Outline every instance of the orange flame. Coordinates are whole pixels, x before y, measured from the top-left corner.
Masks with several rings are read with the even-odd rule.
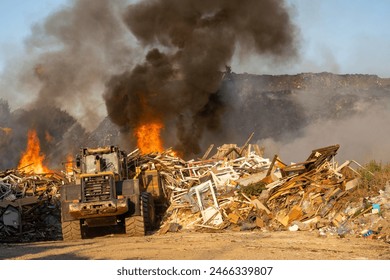
[[[143,155],[144,154],[155,152],[161,152],[164,150],[163,146],[163,142],[160,135],[163,125],[161,122],[156,121],[148,123],[139,125],[135,130],[135,135],[137,139],[137,145]]]
[[[27,148],[19,162],[18,168],[23,168],[26,172],[37,173],[46,173],[50,171],[43,163],[45,156],[41,154],[40,148],[40,144],[39,139],[35,130],[29,130],[28,135]]]
[[[68,173],[72,173],[73,171],[73,156],[70,154],[68,154],[66,158],[65,167],[65,172]]]

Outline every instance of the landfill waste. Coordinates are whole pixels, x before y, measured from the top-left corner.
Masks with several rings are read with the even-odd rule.
[[[162,191],[167,203],[157,234],[185,231],[245,231],[249,230],[270,231],[317,231],[319,236],[325,238],[330,235],[342,237],[353,235],[364,238],[379,239],[390,243],[390,187],[389,183],[375,195],[369,195],[360,187],[361,175],[358,171],[365,168],[352,159],[340,164],[334,160],[340,145],[334,145],[312,150],[305,161],[288,165],[277,155],[270,159],[264,157],[264,149],[255,144],[249,144],[251,136],[244,145],[226,144],[216,148],[216,152],[212,155],[213,144],[200,159],[185,160],[179,157],[170,149],[160,152],[141,154],[138,149],[127,155],[129,170],[134,172],[131,176],[136,177],[140,170],[157,172],[162,181]],[[67,178],[61,174],[28,174],[16,169],[0,172],[0,242],[51,240],[61,239],[59,190]]]
[[[340,165],[334,160],[340,145],[335,145],[313,150],[304,162],[287,165],[276,155],[272,160],[263,157],[263,150],[259,146],[246,143],[242,148],[234,144],[226,144],[218,148],[216,154],[208,158],[210,148],[201,159],[186,161],[174,156],[169,152],[140,155],[136,160],[145,164],[151,169],[157,170],[164,181],[163,188],[169,202],[159,233],[163,234],[169,231],[170,225],[176,225],[175,231],[192,230],[200,231],[219,230],[232,230],[237,231],[258,229],[265,231],[276,231],[283,230],[298,231],[319,230],[322,237],[328,234],[344,237],[348,234],[363,235],[358,233],[368,226],[376,229],[375,238],[390,242],[389,221],[389,200],[387,196],[390,191],[390,187],[380,192],[378,196],[367,199],[357,194],[361,175],[357,170],[365,168],[355,161],[349,160]],[[374,207],[382,212],[372,211]]]
[[[60,205],[58,199],[59,195],[58,191],[60,186],[64,183],[64,179],[62,175],[57,173],[37,174],[26,173],[20,170],[14,169],[9,170],[0,171],[0,242],[26,242],[46,240],[56,240],[61,238]]]

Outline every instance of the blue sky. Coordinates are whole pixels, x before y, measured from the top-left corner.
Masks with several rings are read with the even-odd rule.
[[[1,13],[0,22],[0,70],[3,66],[8,57],[19,51],[23,51],[23,41],[31,32],[31,27],[33,24],[41,21],[52,12],[64,6],[64,5],[70,1],[64,0],[36,0],[32,1],[24,0],[0,0],[0,15]]]
[[[233,69],[237,72],[282,74],[283,73],[292,74],[304,72],[321,72],[325,71],[337,73],[351,73],[376,74],[382,77],[390,77],[390,68],[387,64],[390,60],[390,1],[370,0],[287,0],[287,4],[293,7],[292,19],[300,29],[299,41],[300,45],[300,58],[287,65],[283,65],[279,68],[269,67],[258,67],[259,63],[237,62]],[[48,14],[66,5],[70,5],[71,1],[65,0],[37,0],[33,1],[21,0],[0,0],[0,9],[1,13],[0,22],[1,26],[0,33],[0,70],[4,67],[5,63],[24,51],[23,40],[30,34],[31,26],[35,23],[43,20]]]
[[[301,36],[303,37],[302,54],[305,59],[320,62],[320,66],[326,68],[325,71],[330,71],[332,67],[342,73],[367,73],[390,77],[390,70],[387,65],[390,58],[390,1],[385,1],[375,0],[371,1],[365,0],[327,0],[322,1],[316,0],[312,1],[308,0],[290,0],[289,3],[295,5],[296,9],[296,21],[301,30]]]

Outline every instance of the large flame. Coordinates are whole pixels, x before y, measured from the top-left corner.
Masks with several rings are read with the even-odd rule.
[[[151,122],[139,125],[135,130],[135,135],[137,139],[137,145],[143,155],[144,154],[155,152],[163,152],[164,148],[163,147],[163,142],[160,134],[163,127],[164,127],[162,123],[158,121]]]
[[[32,173],[47,173],[51,171],[43,164],[45,157],[42,153],[41,155],[40,147],[40,143],[39,139],[35,130],[30,130],[28,133],[28,138],[26,151],[23,154],[21,158],[19,163],[18,168],[23,168],[24,171]]]

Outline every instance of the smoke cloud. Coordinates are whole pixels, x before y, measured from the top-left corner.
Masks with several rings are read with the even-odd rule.
[[[34,83],[38,89],[36,98],[29,107],[35,108],[48,105],[58,107],[66,110],[76,117],[89,130],[97,126],[104,115],[104,103],[100,97],[106,80],[117,71],[121,71],[128,65],[131,52],[128,33],[120,17],[120,13],[125,7],[126,1],[108,1],[100,0],[96,1],[85,0],[83,1],[75,1],[73,6],[62,9],[49,16],[43,23],[33,26],[31,35],[26,41],[26,46],[29,51],[37,55],[32,64],[27,66],[21,77],[22,83],[28,84]]]
[[[357,115],[347,117],[341,120],[322,119],[312,123],[304,128],[300,137],[294,138],[288,138],[288,141],[278,140],[268,138],[258,142],[267,148],[267,157],[278,153],[286,163],[305,161],[311,150],[335,144],[339,144],[341,147],[338,153],[337,158],[342,161],[349,160],[355,160],[364,163],[374,160],[385,163],[389,161],[390,157],[390,146],[388,142],[388,137],[390,130],[387,123],[390,118],[390,113],[378,107],[370,107],[372,111]]]
[[[106,114],[102,93],[106,81],[114,74],[119,73],[130,66],[136,54],[132,47],[134,39],[122,20],[122,13],[129,3],[124,0],[113,1],[97,0],[77,0],[48,16],[45,20],[32,26],[31,34],[25,41],[25,50],[19,59],[14,58],[5,65],[1,78],[2,96],[7,98],[0,111],[0,116],[8,116],[1,126],[13,129],[8,134],[1,130],[0,168],[15,168],[26,145],[26,136],[29,129],[36,129],[43,151],[54,167],[63,161],[67,153],[74,153],[87,138],[86,131],[90,132],[97,127]],[[10,109],[17,105],[16,111]]]
[[[22,63],[6,64],[1,83],[15,87],[16,91],[12,92],[2,85],[2,96],[9,100],[0,99],[0,169],[15,167],[26,144],[27,130],[35,128],[41,141],[42,150],[51,162],[63,161],[67,153],[75,153],[83,145],[120,144],[123,149],[135,148],[134,129],[144,123],[159,121],[164,123],[162,134],[166,148],[173,147],[187,158],[198,155],[212,143],[218,146],[225,143],[243,143],[251,133],[255,132],[253,140],[265,147],[266,156],[271,157],[277,152],[285,162],[305,160],[312,149],[335,144],[342,145],[338,155],[341,159],[353,159],[364,162],[373,158],[384,161],[389,160],[390,146],[385,136],[390,134],[386,121],[390,119],[388,104],[390,80],[366,75],[333,75],[329,73],[273,76],[265,75],[235,74],[230,67],[236,58],[245,59],[262,56],[268,67],[275,63],[296,61],[299,37],[283,1],[265,0],[222,1],[168,0],[147,0],[128,5],[129,1],[76,0],[32,28],[32,34],[26,41],[27,59]],[[13,100],[30,102],[23,109],[11,110]],[[326,62],[333,64],[337,72],[339,67],[329,51]],[[320,69],[323,61],[318,61]],[[16,75],[19,81],[12,80]]]
[[[385,162],[390,161],[390,144],[387,136],[390,132],[390,128],[387,124],[390,118],[389,108],[390,100],[389,89],[390,79],[383,79],[373,75],[335,75],[329,73],[301,74],[297,88],[291,91],[291,100],[302,114],[297,126],[287,129],[278,137],[264,136],[257,142],[266,148],[266,156],[271,157],[275,154],[280,154],[286,163],[304,161],[313,149],[337,144],[341,146],[337,156],[339,161],[354,160],[364,163],[374,160]]]
[[[143,64],[139,64],[132,69],[114,77],[107,83],[104,96],[108,113],[113,122],[117,124],[125,131],[132,132],[137,125],[157,119],[161,120],[166,124],[165,131],[167,145],[173,146],[184,155],[200,154],[202,138],[207,131],[218,131],[221,127],[221,116],[227,108],[223,94],[220,90],[225,66],[230,64],[238,44],[241,51],[288,58],[296,54],[294,38],[295,30],[283,2],[270,0],[265,1],[247,0],[238,2],[233,0],[226,1],[216,0],[207,1],[187,0],[162,0],[160,1],[145,1],[129,6],[125,12],[124,19],[130,31],[148,51]]]

